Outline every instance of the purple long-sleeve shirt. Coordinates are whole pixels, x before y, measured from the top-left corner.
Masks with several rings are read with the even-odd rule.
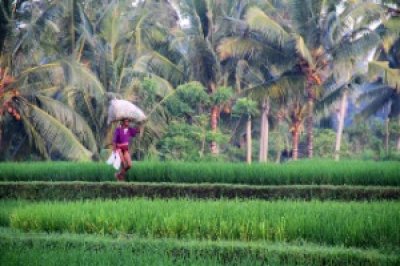
[[[116,144],[129,143],[130,139],[136,136],[140,131],[138,128],[134,128],[128,127],[125,131],[123,127],[118,127],[115,131],[114,133],[113,142],[114,143]]]

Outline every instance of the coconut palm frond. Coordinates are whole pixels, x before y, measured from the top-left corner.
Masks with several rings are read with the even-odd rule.
[[[26,27],[22,36],[18,41],[14,47],[12,54],[12,56],[15,56],[19,50],[23,47],[25,43],[29,41],[31,45],[34,40],[39,40],[43,29],[47,26],[51,30],[56,33],[60,31],[60,30],[57,24],[53,22],[57,18],[63,16],[64,10],[62,6],[57,3],[51,3],[38,17],[30,22]]]
[[[396,93],[392,96],[392,100],[389,114],[389,118],[396,118],[400,117],[400,93]]]
[[[384,22],[384,25],[387,31],[392,35],[399,36],[400,34],[400,17],[392,17],[392,18]]]
[[[245,17],[246,22],[248,23],[249,27],[252,31],[260,32],[269,42],[277,47],[281,47],[290,37],[288,33],[276,22],[266,14],[262,10],[257,7],[252,7],[247,10]]]
[[[48,153],[45,140],[39,133],[28,118],[24,113],[25,112],[20,112],[21,116],[21,119],[23,123],[24,128],[27,134],[30,146],[35,146],[36,149],[39,153],[41,155],[46,159],[50,159],[50,157]]]
[[[298,62],[298,55],[295,49],[290,48],[282,50],[278,50],[268,46],[264,45],[260,58],[264,58],[262,59],[266,61],[252,60],[251,63],[254,64],[261,63],[268,67],[269,72],[276,76],[280,76],[284,73],[290,71]]]
[[[192,39],[189,44],[188,55],[188,60],[191,64],[191,75],[193,80],[200,81],[203,85],[207,86],[210,81],[216,82],[217,78],[219,75],[220,67],[218,63],[219,62],[218,58],[210,44],[210,43],[201,38],[196,37]]]
[[[83,35],[85,38],[85,42],[89,43],[93,48],[95,45],[95,37],[93,36],[94,30],[94,26],[88,17],[84,10],[84,9],[80,3],[77,4],[80,19],[81,23],[79,25],[79,33]]]
[[[84,146],[94,154],[98,152],[96,141],[92,131],[85,120],[77,113],[72,109],[62,103],[58,101],[45,96],[36,96],[36,99],[39,101],[41,109],[45,110],[52,116],[62,123],[65,126],[70,129]]]
[[[145,49],[146,45],[143,40],[142,35],[143,37],[143,28],[146,28],[142,26],[144,24],[145,20],[147,17],[147,13],[146,13],[144,14],[143,14],[136,25],[135,30],[135,38],[136,44],[135,46],[137,54],[139,54]]]
[[[388,34],[390,35],[387,35],[383,36],[382,41],[382,45],[385,53],[390,53],[390,49],[395,46],[396,41],[398,41],[398,39],[396,35]]]
[[[367,102],[372,100],[376,98],[382,94],[390,93],[390,92],[392,89],[386,85],[382,84],[378,84],[380,85],[375,85],[373,86],[369,85],[367,91],[361,93],[357,98],[356,102],[358,103]]]
[[[384,9],[379,5],[375,3],[369,2],[362,2],[355,5],[349,5],[347,9],[340,15],[340,19],[342,22],[342,33],[345,34],[353,30],[359,26],[356,25],[364,26],[369,24],[374,21],[376,21],[383,17],[384,13]]]
[[[84,65],[76,61],[70,60],[64,60],[63,63],[64,71],[68,71],[70,75],[71,80],[66,82],[67,84],[71,82],[75,87],[97,99],[101,99],[104,96],[105,90],[102,84],[94,73]],[[67,79],[68,75],[64,75]]]
[[[207,5],[204,0],[193,1],[191,0],[186,0],[182,1],[179,1],[179,5],[182,16],[189,20],[189,25],[184,29],[189,35],[198,36],[202,35],[204,37],[208,36],[208,23],[209,23],[207,15]]]
[[[159,89],[156,93],[159,97],[165,97],[175,90],[174,89],[170,82],[163,78],[157,75],[151,75],[151,77],[155,82],[157,85]]]
[[[25,124],[28,128],[26,128],[28,132],[34,132],[33,140],[40,139],[36,137],[39,136],[45,141],[47,149],[46,150],[48,154],[52,154],[53,151],[57,152],[65,158],[70,160],[87,161],[91,160],[92,153],[83,146],[72,132],[72,131],[47,112],[32,104],[25,101],[22,101],[20,108],[24,117],[28,120]],[[43,145],[42,141],[39,145]]]
[[[370,61],[368,69],[369,75],[382,77],[384,83],[391,87],[396,88],[400,87],[400,70],[398,69],[394,69],[389,67],[389,63],[386,61]]]
[[[286,98],[295,97],[303,92],[305,87],[306,81],[305,76],[301,74],[295,73],[289,73],[281,76],[279,79],[272,83],[268,90],[271,97],[276,98]]]
[[[110,48],[110,58],[113,62],[116,57],[116,51],[117,45],[120,40],[121,36],[123,36],[122,32],[122,27],[125,23],[123,22],[123,18],[120,14],[121,11],[117,5],[112,5],[106,13],[101,23],[101,29],[99,35],[106,41]]]
[[[61,66],[61,61],[56,61],[51,63],[50,63],[28,68],[23,71],[19,77],[19,79],[24,78],[28,75],[32,73],[44,71],[49,70],[56,68],[60,68]]]
[[[235,88],[239,91],[241,91],[241,86],[242,87],[247,88],[251,88],[256,86],[260,84],[264,84],[265,82],[265,78],[262,72],[257,68],[251,67],[246,60],[239,60],[235,72],[236,80],[237,84],[240,88]]]
[[[336,43],[338,38],[337,34],[339,25],[340,25],[340,21],[337,16],[337,13],[334,11],[328,14],[325,20],[325,24],[324,27],[325,31],[322,35],[322,42],[324,46],[325,46],[327,50],[331,49]]]
[[[290,97],[289,95],[302,93],[300,92],[304,90],[305,84],[305,79],[304,75],[302,75],[295,73],[286,73],[281,76],[250,88],[246,89],[244,92],[245,95],[251,94],[256,97],[269,96],[273,98],[281,98],[281,99]]]
[[[376,97],[362,109],[358,116],[361,117],[367,118],[375,114],[381,110],[390,103],[393,91],[386,90],[380,94]]]
[[[65,74],[60,78],[64,78],[64,85],[69,86],[73,86],[89,93],[97,98],[101,98],[104,94],[105,91],[102,85],[95,75],[88,68],[82,64],[76,61],[72,60],[61,60],[46,64],[45,64],[29,68],[22,72],[18,79],[19,80],[24,80],[28,75],[33,74],[42,74],[45,70],[48,73],[54,71],[63,71]]]
[[[313,58],[310,51],[305,43],[303,38],[300,36],[296,36],[296,49],[298,53],[303,59],[307,61],[309,65],[313,68],[315,65]]]
[[[156,52],[150,52],[140,57],[136,62],[133,68],[135,71],[144,72],[149,72],[161,77],[169,81],[175,85],[182,83],[185,77],[185,74],[180,66],[173,63],[166,57]]]
[[[349,58],[356,58],[360,56],[365,56],[368,52],[377,47],[380,41],[380,36],[373,32],[369,32],[371,33],[366,33],[361,37],[356,40],[352,41],[348,39],[343,41],[337,46],[334,49],[333,53],[334,59],[338,61],[349,60]]]
[[[333,104],[338,101],[338,100],[342,95],[348,88],[348,84],[344,84],[335,89],[331,91],[327,94],[315,104],[315,109],[317,112],[322,111],[327,111],[327,107],[331,106]]]
[[[320,32],[319,25],[319,21],[321,13],[322,1],[314,0],[295,0],[290,1],[289,8],[293,18],[296,31],[299,35],[303,37],[304,41],[309,48],[313,49],[319,46],[319,38]]]
[[[228,58],[232,57],[241,59],[251,57],[256,57],[262,48],[259,43],[249,39],[238,38],[234,37],[230,37],[222,40],[218,46],[217,51],[221,60],[225,60]]]

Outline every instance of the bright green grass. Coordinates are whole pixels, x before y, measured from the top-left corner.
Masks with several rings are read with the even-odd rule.
[[[4,225],[28,231],[112,234],[120,232],[149,237],[169,237],[183,239],[238,240],[247,241],[262,240],[288,242],[302,240],[322,244],[364,247],[400,247],[400,202],[328,202],[313,201],[309,202],[295,201],[284,201],[268,202],[256,200],[243,201],[235,200],[202,201],[188,200],[162,200],[132,199],[134,200],[102,201],[98,200],[79,202],[45,202],[31,203],[23,202],[19,205],[12,201],[6,201],[0,202],[0,217],[9,217],[8,221],[3,218]]]
[[[387,253],[372,249],[366,250],[361,249],[326,246],[319,246],[308,243],[300,243],[293,245],[278,243],[223,241],[214,242],[210,241],[186,241],[171,239],[160,239],[138,238],[127,235],[116,235],[112,238],[89,235],[32,233],[21,233],[17,231],[4,228],[0,228],[0,249],[1,253],[0,260],[0,265],[149,265],[397,265],[400,261],[400,255],[393,252]]]
[[[348,185],[400,186],[400,162],[345,161],[337,162],[333,161],[307,160],[278,165],[274,164],[254,164],[250,165],[229,163],[194,163],[172,162],[134,162],[133,169],[129,171],[128,181],[151,182],[164,182],[197,183],[203,182],[263,185],[319,184]],[[0,163],[0,181],[109,181],[114,180],[112,167],[102,163],[41,162],[39,163]]]

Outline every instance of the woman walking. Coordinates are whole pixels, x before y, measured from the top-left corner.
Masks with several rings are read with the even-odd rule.
[[[142,131],[142,126],[138,127],[130,127],[129,124],[130,121],[128,119],[124,119],[121,123],[116,129],[114,133],[113,142],[113,151],[117,153],[121,160],[122,165],[121,166],[121,170],[115,174],[115,178],[119,181],[125,181],[125,176],[127,171],[131,168],[132,164],[131,157],[129,151],[129,143],[132,138]]]

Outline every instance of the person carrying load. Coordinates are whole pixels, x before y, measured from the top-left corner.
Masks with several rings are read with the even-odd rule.
[[[120,171],[115,174],[115,178],[119,181],[125,181],[126,174],[128,170],[132,167],[132,163],[131,156],[129,150],[129,144],[132,138],[133,138],[139,134],[143,134],[144,123],[147,119],[142,110],[133,104],[127,101],[123,100],[115,100],[117,99],[111,101],[109,110],[108,123],[115,121],[120,121],[120,122],[116,129],[115,129],[112,142],[113,153],[120,157],[121,165]],[[139,126],[133,127],[129,126],[131,121],[136,121]]]
[[[130,124],[130,119],[124,119],[121,123],[116,129],[114,133],[113,142],[113,152],[116,152],[119,156],[121,160],[122,165],[120,171],[115,174],[116,179],[119,181],[124,181],[126,173],[132,166],[132,162],[129,150],[129,143],[131,139],[135,137],[139,133],[143,131],[138,127],[130,127],[129,122]]]

